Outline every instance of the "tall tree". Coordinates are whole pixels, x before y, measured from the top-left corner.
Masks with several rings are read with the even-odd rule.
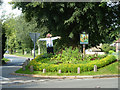
[[[9,48],[11,52],[12,55],[13,51],[14,50],[15,50],[18,43],[17,44],[16,31],[15,26],[16,22],[15,21],[15,17],[14,19],[12,15],[11,18],[8,18],[4,21],[3,26],[5,32],[5,36],[6,36],[8,40],[8,44],[7,42]]]
[[[39,28],[38,29],[37,24],[34,18],[29,22],[26,22],[24,16],[25,15],[21,15],[21,16],[17,18],[16,23],[17,34],[17,38],[20,40],[21,44],[22,46],[23,44],[22,48],[24,53],[24,49],[31,49],[31,54],[32,56],[33,42],[30,37],[29,34],[30,32],[35,33],[36,32],[41,34],[41,38],[42,36],[47,30],[47,28],[45,27]],[[44,28],[44,32],[43,30]]]
[[[0,52],[1,50],[0,55],[0,62],[1,60],[4,56],[5,50],[4,51],[5,47],[5,43],[6,39],[5,34],[5,30],[4,30],[2,22],[4,18],[4,15],[2,15],[0,19],[0,30],[1,28],[0,33]],[[0,7],[3,3],[3,1],[0,1]],[[1,65],[2,65],[1,61],[0,64]]]
[[[100,43],[109,42],[113,40],[118,37],[118,33],[120,20],[120,16],[119,12],[120,6],[119,4],[112,6],[106,4],[108,3],[104,2],[100,3],[86,2],[79,2],[81,3],[75,2],[53,2],[29,2],[23,3],[21,2],[17,2],[13,3],[15,8],[18,7],[18,8],[22,8],[22,12],[26,14],[25,15],[27,21],[31,21],[33,17],[34,18],[35,18],[38,24],[38,26],[42,24],[47,26],[49,30],[48,32],[50,32],[54,35],[59,35],[63,38],[62,39],[59,43],[58,41],[58,45],[62,46],[63,45],[68,46],[72,45],[75,46],[79,45],[79,34],[83,32],[84,31],[87,33],[89,33],[89,47],[98,45]]]

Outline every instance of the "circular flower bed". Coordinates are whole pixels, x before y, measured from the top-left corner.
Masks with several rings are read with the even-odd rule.
[[[86,63],[76,63],[78,64],[70,63],[58,63],[60,64],[56,63],[51,63],[51,61],[53,61],[53,55],[49,55],[45,54],[47,55],[40,55],[36,57],[36,58],[31,61],[30,62],[28,66],[29,68],[32,64],[35,71],[43,71],[41,70],[46,69],[46,72],[58,72],[58,70],[62,70],[60,71],[64,73],[72,72],[70,73],[75,73],[77,72],[77,68],[80,67],[80,72],[84,72],[93,70],[94,69],[94,65],[97,65],[98,68],[100,68],[109,64],[115,61],[116,61],[116,57],[112,55],[109,55],[104,58],[98,60],[90,61]],[[55,59],[54,61],[56,61]],[[52,57],[52,60],[51,59]]]

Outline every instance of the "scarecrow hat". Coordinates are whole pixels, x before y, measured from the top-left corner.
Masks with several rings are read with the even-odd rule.
[[[52,37],[52,36],[49,32],[46,36],[47,38]]]

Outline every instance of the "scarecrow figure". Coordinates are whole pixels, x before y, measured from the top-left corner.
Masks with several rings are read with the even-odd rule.
[[[46,41],[47,53],[53,53],[54,55],[53,48],[53,40],[62,38],[58,36],[54,37],[52,37],[52,36],[49,32],[46,36],[46,38],[40,38],[39,41]]]

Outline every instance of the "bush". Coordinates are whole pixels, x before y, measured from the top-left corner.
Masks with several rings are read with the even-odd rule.
[[[114,52],[115,48],[116,47],[110,46],[110,44],[103,44],[101,48],[103,51],[107,53],[111,50],[113,50]]]
[[[109,53],[110,54],[114,53],[114,51],[112,50],[110,50]]]
[[[64,64],[65,63],[61,64],[57,65],[58,64],[52,64],[37,62],[36,59],[32,60],[29,64],[28,66],[33,65],[34,70],[36,70],[41,71],[45,68],[47,72],[58,72],[58,71],[60,68],[62,72],[65,73],[69,72],[76,73],[77,72],[77,68],[80,67],[81,72],[84,72],[93,70],[95,64],[96,65],[97,65],[98,68],[100,68],[113,62],[116,60],[116,57],[112,55],[110,55],[102,59],[98,60],[92,61],[86,64],[66,64],[68,63]]]
[[[58,63],[70,63],[74,64],[81,63],[86,63],[90,62],[91,59],[95,59],[94,60],[103,58],[104,57],[106,56],[104,55],[105,56],[101,55],[96,55],[98,54],[92,55],[85,55],[84,59],[83,60],[83,56],[81,52],[80,53],[78,48],[74,48],[70,47],[68,48],[64,48],[66,49],[62,50],[62,52],[56,55],[50,54],[46,54],[48,53],[39,55],[34,59],[38,62],[45,63],[55,64]]]
[[[80,53],[78,48],[77,47],[75,48],[70,47],[68,48],[64,48],[66,49],[62,50],[62,53],[59,53],[59,54],[52,57],[51,60],[52,62],[52,60],[56,60],[58,62],[68,63],[72,63],[77,61],[82,60],[82,53]]]

